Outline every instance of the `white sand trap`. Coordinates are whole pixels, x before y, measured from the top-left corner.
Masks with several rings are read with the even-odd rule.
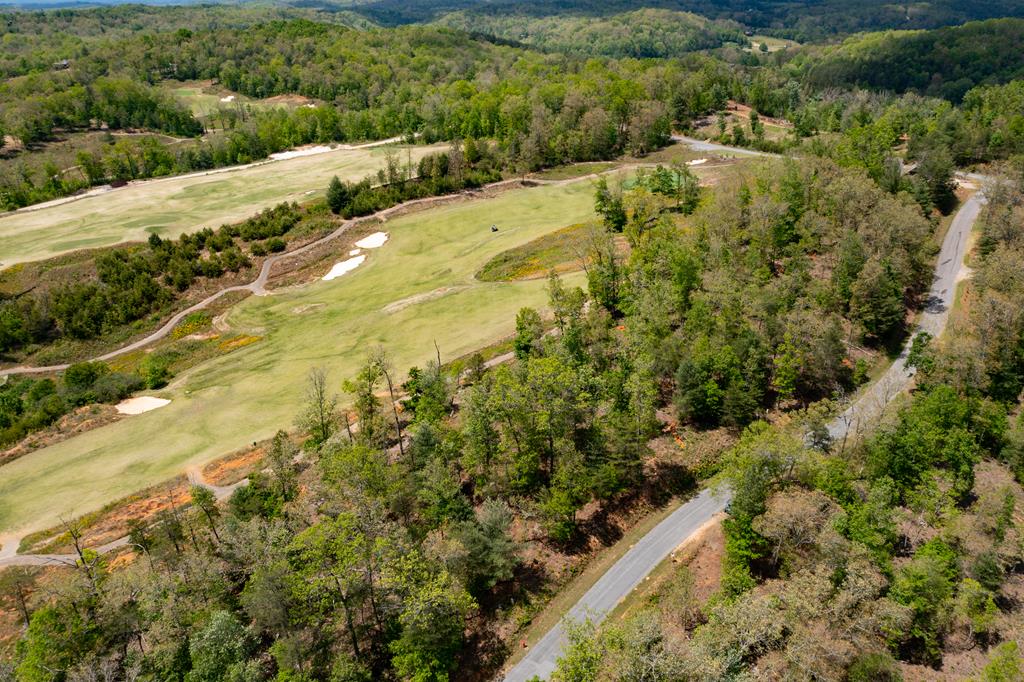
[[[170,403],[170,400],[149,396],[141,396],[125,400],[116,405],[116,409],[119,413],[129,415],[135,415],[144,413],[164,406]]]
[[[361,253],[361,249],[357,248],[349,251],[349,256],[355,256],[360,254]]]
[[[698,159],[687,162],[686,165],[690,166],[694,166],[701,165],[707,162],[708,159],[704,158],[700,158],[702,159]]]
[[[359,255],[338,263],[334,265],[332,269],[321,279],[324,281],[330,281],[339,277],[353,270],[365,261],[366,255]]]
[[[331,151],[331,147],[324,145],[317,146],[270,154],[268,158],[275,160],[285,160],[293,158],[315,155]]]
[[[381,247],[388,239],[388,234],[384,232],[376,232],[354,243],[356,247],[370,249]]]
[[[235,100],[235,95],[229,95],[224,97],[220,98],[220,101],[225,103],[229,103]]]

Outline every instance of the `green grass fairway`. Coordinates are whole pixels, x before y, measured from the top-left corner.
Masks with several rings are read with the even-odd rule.
[[[388,221],[384,227],[392,237],[382,248],[369,251],[365,264],[331,283],[321,281],[266,297],[245,299],[226,318],[235,330],[265,337],[259,342],[193,368],[156,395],[173,399],[168,406],[95,430],[24,457],[0,469],[0,531],[42,529],[97,508],[107,502],[159,482],[274,433],[278,428],[291,428],[302,400],[306,374],[312,366],[325,365],[333,386],[339,387],[372,348],[383,344],[400,372],[435,357],[434,341],[448,360],[491,343],[513,331],[515,314],[522,306],[546,307],[546,280],[484,284],[473,276],[493,256],[555,230],[593,218],[592,183],[583,181],[569,185],[511,190],[497,196],[452,204]],[[348,243],[339,239],[337,253],[347,255]],[[566,279],[582,285],[580,274]],[[496,223],[501,231],[492,234],[490,226]]]
[[[323,192],[333,174],[347,180],[359,180],[383,166],[386,152],[383,147],[355,150],[340,150],[208,174],[165,178],[141,182],[105,193],[35,210],[16,212],[0,217],[0,267],[7,267],[15,263],[46,258],[77,249],[101,247],[127,241],[144,241],[150,233],[170,237],[244,219],[263,209],[283,201],[303,201]],[[404,164],[409,149],[414,162],[430,151],[438,151],[441,147],[416,146],[397,150]]]

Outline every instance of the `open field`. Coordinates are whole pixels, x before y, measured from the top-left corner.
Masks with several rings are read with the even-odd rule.
[[[382,167],[388,147],[346,149],[206,173],[150,180],[64,203],[0,216],[0,267],[49,257],[76,249],[100,247],[123,242],[144,240],[152,233],[170,237],[244,219],[263,209],[284,201],[301,201],[322,193],[333,175],[350,180],[358,180]],[[410,154],[413,162],[440,146],[389,147],[397,151],[404,163]]]
[[[755,35],[749,38],[753,47],[746,47],[745,51],[760,52],[762,43],[766,46],[769,53],[793,47],[797,47],[800,45],[796,41],[768,36],[762,35]]]
[[[511,190],[495,197],[464,201],[391,220],[382,227],[391,235],[387,244],[371,253],[363,265],[338,280],[282,290],[272,296],[247,298],[228,314],[226,322],[238,333],[259,336],[261,340],[188,370],[167,389],[155,394],[173,401],[161,409],[128,418],[33,453],[3,467],[0,483],[0,532],[38,530],[98,508],[109,501],[157,483],[291,426],[302,400],[304,377],[312,366],[326,366],[333,386],[354,374],[357,364],[375,346],[384,345],[400,372],[433,357],[435,340],[445,358],[457,357],[512,333],[516,311],[523,306],[546,306],[545,280],[484,284],[473,276],[492,256],[568,225],[592,219],[592,184],[584,181],[567,185]],[[342,260],[350,245],[339,239],[337,252]],[[502,230],[492,234],[490,225],[500,219]],[[575,274],[569,280],[580,284],[583,278]]]
[[[233,109],[240,106],[259,108],[294,108],[314,101],[298,95],[282,96],[265,99],[253,99],[241,94],[233,92],[207,81],[168,81],[161,85],[177,99],[190,108],[195,117],[205,120],[222,109]]]

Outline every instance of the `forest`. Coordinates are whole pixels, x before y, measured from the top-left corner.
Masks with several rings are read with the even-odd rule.
[[[713,86],[728,77],[724,69],[693,70],[680,63],[589,61],[499,46],[483,40],[464,40],[463,34],[446,29],[406,27],[388,35],[302,21],[265,24],[253,29],[158,34],[97,45],[68,71],[41,73],[7,81],[7,97],[42,87],[53,94],[22,97],[6,109],[3,126],[25,144],[45,138],[56,129],[88,126],[99,120],[111,128],[140,126],[176,134],[199,134],[202,128],[189,114],[146,83],[172,75],[179,79],[215,78],[234,91],[257,98],[294,92],[326,103],[321,106],[253,113],[249,119],[199,145],[179,145],[152,140],[118,142],[103,155],[83,154],[76,169],[62,173],[55,167],[36,177],[10,166],[0,180],[0,197],[7,208],[16,208],[108,181],[136,179],[248,162],[295,145],[385,138],[416,133],[425,141],[484,137],[498,140],[506,156],[530,167],[606,157],[627,147],[640,152],[653,148],[671,123],[711,110],[720,97]],[[473,75],[486,64],[498,77],[484,82]],[[103,73],[133,73],[135,81],[112,80]],[[104,91],[116,95],[118,106],[103,106]],[[345,59],[345,70],[333,70],[327,65],[337,58]],[[389,49],[395,42],[410,46],[411,55]],[[78,110],[81,101],[97,103],[91,110]]]
[[[750,42],[735,24],[711,22],[696,15],[666,10],[642,9],[609,16],[535,16],[529,13],[509,15],[477,10],[445,14],[435,23],[467,31],[480,33],[516,42],[545,51],[614,57],[661,58],[678,56],[684,53],[714,49],[728,42],[744,45]]]
[[[815,2],[795,3],[783,0],[655,0],[643,3],[645,7],[695,13],[713,19],[734,21],[757,30],[800,41],[818,41],[837,35],[886,29],[928,29],[975,20],[1009,16],[1023,16],[1024,8],[1018,0],[994,0],[987,2],[957,2],[945,0],[901,6],[882,0],[862,0],[854,4],[843,0],[820,0]],[[417,0],[413,2],[394,0],[335,0],[329,6],[352,11],[386,26],[436,20],[448,13],[474,9],[472,0]],[[547,0],[525,3],[520,0],[502,0],[489,3],[494,14],[545,17],[564,15],[583,17],[602,16],[627,12],[636,8],[637,4],[628,0],[597,2],[593,0]]]
[[[1024,76],[1024,66],[1015,47],[1024,39],[1024,21],[1013,19],[994,19],[924,32],[870,34],[849,39],[834,51],[814,63],[807,75],[807,82],[814,87],[833,87],[845,85],[901,93],[909,91],[959,102],[969,89],[977,86],[1001,84]]]
[[[323,198],[275,206],[238,223],[39,263],[35,286],[11,289],[21,269],[0,272],[0,360],[27,363],[73,343],[87,349],[138,336],[223,284],[249,280],[264,260],[353,219],[421,198],[468,193],[498,181],[527,185],[547,169],[592,182],[595,220],[574,226],[573,279],[551,270],[543,280],[546,305],[521,308],[496,346],[455,359],[421,339],[428,362],[405,368],[369,339],[362,362],[342,377],[310,366],[302,409],[269,440],[252,444],[260,462],[226,497],[195,484],[126,522],[129,535],[119,553],[99,553],[82,541],[88,519],[65,519],[55,545],[76,559],[64,569],[13,567],[0,570],[0,606],[17,621],[17,642],[0,654],[0,682],[328,682],[490,680],[526,641],[518,639],[571,574],[581,573],[593,548],[615,542],[613,523],[691,494],[706,483],[731,492],[711,594],[691,566],[670,565],[639,602],[602,623],[574,622],[553,681],[780,679],[872,681],[950,674],[991,682],[1024,679],[1020,510],[1024,496],[1024,91],[1021,18],[1022,3],[775,2],[533,3],[351,1],[322,6],[127,7],[0,13],[5,50],[0,60],[0,208],[12,210],[98,186],[246,163],[298,146],[392,138],[448,145],[414,164],[389,153],[382,170],[355,183],[332,179]],[[965,195],[957,169],[990,175],[959,298],[944,336],[915,335],[907,359],[915,380],[863,434],[833,442],[826,425],[900,355],[928,301],[938,245]],[[162,354],[135,363],[76,362],[49,377],[4,377],[0,387],[0,447],[6,448],[82,409],[167,386],[172,370]],[[293,95],[309,98],[293,108],[237,107],[216,126],[171,93],[181,83],[201,83],[256,100]],[[678,132],[784,156],[750,160],[657,156]],[[105,138],[61,165],[48,145],[88,133]],[[753,31],[809,44],[750,48]],[[685,159],[729,169],[702,184]],[[630,165],[628,172],[603,174],[604,160]]]
[[[1024,424],[1016,410],[1024,382],[1020,296],[1022,266],[1020,207],[1024,184],[1019,165],[997,180],[984,211],[977,279],[970,310],[958,313],[951,338],[938,341],[923,337],[910,354],[919,375],[915,392],[890,414],[872,436],[854,445],[800,437],[799,428],[813,428],[813,417],[795,429],[759,422],[749,427],[723,460],[720,476],[734,492],[725,534],[721,595],[702,606],[695,601],[694,575],[685,568],[667,581],[655,600],[626,620],[598,629],[586,622],[579,624],[552,680],[620,679],[642,666],[655,679],[721,679],[749,672],[754,677],[867,680],[903,680],[900,662],[936,667],[981,646],[994,652],[974,679],[990,681],[1021,678],[1020,621],[1011,614],[1021,558],[1020,530],[1015,520],[1024,498],[1022,459]]]

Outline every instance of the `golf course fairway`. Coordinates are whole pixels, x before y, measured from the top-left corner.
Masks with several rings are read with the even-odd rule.
[[[332,176],[336,175],[343,180],[358,181],[384,167],[389,149],[403,164],[410,160],[414,163],[426,154],[446,149],[446,145],[424,146],[400,146],[391,145],[358,149],[339,149],[324,153],[187,175],[142,181],[120,188],[59,203],[0,215],[0,267],[7,267],[20,262],[40,260],[78,249],[102,247],[129,241],[145,241],[151,233],[167,238],[245,219],[264,209],[285,201],[305,201],[325,191]]]
[[[594,217],[592,182],[585,180],[568,184],[510,190],[493,197],[462,201],[387,221],[381,228],[391,236],[385,245],[369,252],[366,262],[338,279],[286,289],[267,297],[250,297],[231,310],[226,321],[234,330],[262,337],[258,342],[192,368],[155,396],[172,400],[159,409],[129,417],[30,454],[4,466],[0,480],[0,532],[39,530],[99,508],[111,501],[167,479],[292,426],[301,407],[307,373],[314,365],[326,368],[331,386],[338,390],[372,348],[383,345],[400,374],[435,357],[434,341],[448,360],[489,344],[513,332],[516,312],[523,306],[547,307],[546,280],[486,283],[474,280],[474,273],[494,255],[547,233]],[[343,260],[348,248],[346,239],[338,239],[337,255]],[[581,274],[566,277],[569,283],[583,284]]]

